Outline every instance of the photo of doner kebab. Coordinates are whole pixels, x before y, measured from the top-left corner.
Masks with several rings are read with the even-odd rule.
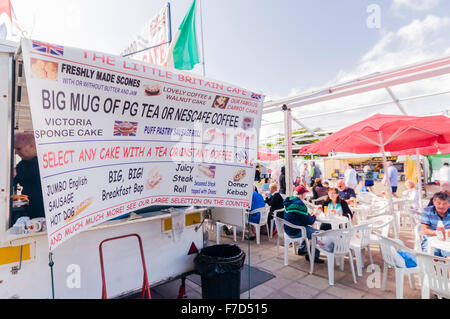
[[[246,175],[246,170],[242,168],[243,169],[240,169],[234,173],[233,180],[235,182],[241,181]]]

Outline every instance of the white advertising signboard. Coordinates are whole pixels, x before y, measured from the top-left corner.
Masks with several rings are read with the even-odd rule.
[[[228,84],[146,64],[121,57],[85,50],[59,46],[23,38],[22,49],[44,200],[50,251],[80,231],[110,219],[152,205],[248,208],[251,200],[263,99],[262,95]]]
[[[167,65],[167,62],[169,50],[171,33],[170,26],[170,7],[168,2],[153,19],[146,24],[139,34],[135,37],[131,43],[120,55],[126,55],[130,53],[138,52],[126,57],[142,61],[148,63],[163,66]],[[148,50],[140,51],[147,48],[152,48]]]

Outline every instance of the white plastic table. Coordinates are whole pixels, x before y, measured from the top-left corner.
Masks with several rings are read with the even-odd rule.
[[[427,240],[428,246],[428,253],[434,255],[434,251],[435,249],[439,249],[450,252],[450,241],[444,241],[440,240],[435,236],[429,236]]]
[[[351,210],[356,217],[359,223],[360,222],[366,220],[367,218],[368,213],[372,210],[371,209],[370,205],[364,204],[360,204],[356,207],[351,206],[353,205],[349,205],[350,210]]]
[[[345,216],[335,216],[330,214],[327,216],[326,216],[322,213],[316,217],[316,221],[322,223],[331,224],[332,229],[339,229],[339,226],[347,224],[349,221],[347,217]]]

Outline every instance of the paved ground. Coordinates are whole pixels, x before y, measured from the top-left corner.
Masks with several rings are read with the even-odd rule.
[[[242,299],[343,299],[395,299],[395,276],[393,268],[388,271],[388,277],[385,291],[381,291],[381,287],[383,264],[378,245],[371,245],[374,263],[379,266],[380,272],[376,273],[366,271],[370,260],[366,251],[365,258],[365,266],[362,277],[357,276],[357,283],[354,284],[347,256],[345,260],[345,267],[343,272],[339,267],[335,267],[335,286],[329,286],[328,278],[327,261],[323,264],[315,264],[314,274],[309,274],[310,265],[303,256],[296,255],[291,247],[289,254],[289,265],[284,267],[283,246],[279,246],[279,257],[276,256],[276,237],[270,240],[265,234],[261,236],[261,244],[257,245],[255,241],[250,241],[250,249],[247,241],[241,241],[238,233],[238,240],[236,244],[246,253],[246,263],[275,275],[276,277],[240,295]],[[177,297],[180,280],[152,289],[152,298],[164,298],[173,299]],[[415,274],[416,289],[414,290],[409,286],[409,281],[405,277],[404,288],[404,299],[421,299],[418,277]],[[186,280],[186,294],[188,299],[201,299],[201,287],[191,281]],[[414,235],[412,229],[401,228],[400,237],[407,247],[414,248]],[[232,236],[226,236],[222,231],[221,243],[234,243]],[[430,195],[438,189],[434,186],[426,187]],[[210,244],[215,245],[215,232],[212,232]],[[375,189],[378,193],[384,188],[378,182]],[[399,192],[405,187],[403,182],[399,186]],[[356,268],[356,261],[353,262]]]
[[[342,298],[351,299],[395,299],[395,275],[393,269],[389,269],[386,290],[381,292],[381,284],[383,264],[378,246],[373,244],[371,247],[374,263],[380,266],[379,280],[380,288],[374,287],[376,283],[374,272],[366,272],[366,268],[370,262],[367,252],[362,277],[357,277],[357,284],[354,283],[347,257],[345,260],[345,267],[343,272],[339,267],[335,267],[335,286],[329,286],[327,262],[323,264],[315,264],[314,274],[309,274],[310,263],[302,256],[295,255],[294,250],[290,249],[289,266],[284,266],[283,253],[283,247],[280,247],[278,258],[276,254],[276,239],[268,240],[267,235],[262,235],[260,246],[253,241],[250,245],[250,254],[248,254],[248,242],[238,240],[238,245],[251,257],[246,259],[246,263],[266,271],[273,273],[276,277],[269,281],[258,286],[250,291],[250,296],[248,291],[242,294],[240,298],[271,299],[312,299],[338,299]],[[405,279],[404,294],[404,299],[421,298],[419,289],[414,290],[410,288],[408,280]],[[401,230],[400,237],[408,247],[413,247],[414,236],[411,230]],[[223,235],[220,243],[233,243],[232,236]],[[189,283],[189,287],[195,291],[202,293],[197,285]],[[416,275],[416,283],[418,288],[418,279]]]
[[[276,238],[269,240],[266,234],[261,236],[261,244],[257,245],[255,241],[250,241],[250,255],[248,241],[241,241],[239,235],[237,243],[234,242],[232,236],[221,235],[221,243],[235,243],[246,253],[246,263],[273,274],[274,278],[252,289],[241,294],[241,299],[356,299],[395,299],[395,276],[393,268],[389,270],[387,283],[385,292],[381,291],[381,285],[383,264],[378,246],[373,244],[371,247],[374,263],[379,266],[380,273],[366,272],[369,261],[368,253],[365,256],[365,266],[362,277],[357,276],[357,283],[353,283],[349,262],[346,256],[344,272],[339,267],[335,267],[335,286],[329,286],[327,264],[315,264],[314,274],[309,274],[310,265],[303,256],[296,255],[291,247],[289,254],[289,265],[284,267],[284,251],[282,246],[279,247],[279,257],[276,256]],[[173,299],[177,298],[180,280],[169,283],[152,289],[152,298],[159,299]],[[404,299],[420,299],[420,289],[417,276],[415,276],[416,290],[411,289],[409,282],[405,277],[404,294]],[[186,294],[188,299],[201,299],[201,287],[190,280],[186,280]],[[408,247],[413,247],[414,236],[412,230],[402,229],[400,237]],[[215,238],[211,239],[210,246],[215,244]],[[353,262],[356,268],[356,261]]]

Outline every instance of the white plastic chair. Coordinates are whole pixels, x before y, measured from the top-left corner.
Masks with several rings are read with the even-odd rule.
[[[270,208],[266,203],[265,207],[253,210],[249,212],[245,210],[243,210],[243,225],[246,225],[248,222],[248,218],[249,214],[260,213],[260,222],[258,223],[249,222],[249,224],[255,226],[256,238],[257,243],[259,246],[260,242],[260,227],[264,225],[266,225],[267,233],[270,240],[270,238],[269,227],[267,223],[268,215]],[[245,232],[244,230],[242,233],[242,240],[244,240]]]
[[[290,244],[292,243],[295,254],[297,254],[296,244],[300,244],[305,240],[306,249],[311,261],[310,245],[309,241],[306,235],[306,228],[302,226],[293,225],[285,220],[278,217],[274,216],[277,232],[277,250],[276,255],[278,258],[279,252],[280,239],[284,241],[284,265],[288,267],[288,257]],[[293,238],[288,235],[284,230],[284,224],[292,228],[300,229],[302,236],[297,238]]]
[[[334,258],[341,258],[340,266],[342,271],[344,270],[344,264],[343,260],[344,256],[349,255],[349,261],[355,285],[357,283],[355,273],[353,262],[353,259],[350,247],[350,243],[351,239],[354,234],[354,229],[336,229],[322,232],[313,233],[311,238],[312,243],[311,252],[315,253],[315,249],[317,249],[324,254],[327,258],[328,266],[329,284],[334,286]],[[331,252],[320,245],[316,244],[318,240],[329,242],[333,242],[334,246]],[[314,269],[314,258],[310,258],[311,262],[310,270],[310,274],[312,274]]]
[[[445,258],[431,255],[424,253],[417,253],[417,258],[421,275],[422,281],[422,299],[429,299],[430,295],[430,291],[438,296],[439,299],[444,298],[450,298],[450,260]]]
[[[420,224],[415,225],[414,230],[414,250],[418,252],[422,252],[422,249],[421,244],[423,240],[422,224],[418,223]]]
[[[316,203],[323,201],[325,201],[328,197],[328,195],[325,195],[316,199],[313,199],[311,200],[312,204],[317,206],[318,204]]]
[[[309,202],[305,200],[306,201],[302,201],[305,205],[307,207],[308,213],[312,213],[315,210],[319,208],[319,205],[316,205]]]
[[[270,226],[270,238],[274,238],[273,237],[274,226],[276,226],[275,221],[275,220],[274,216],[275,218],[279,212],[284,212],[285,209],[283,208],[275,210],[273,212],[273,218]],[[274,228],[278,229],[276,227]]]
[[[414,251],[405,246],[401,240],[397,239],[392,239],[381,235],[377,235],[379,238],[379,242],[381,250],[382,257],[384,262],[383,274],[382,287],[382,291],[385,291],[386,287],[387,273],[389,268],[395,268],[396,292],[396,299],[403,299],[404,276],[408,275],[409,280],[411,288],[415,290],[415,285],[414,278],[413,274],[419,274],[419,268],[418,266],[410,268],[403,267],[399,267],[395,260],[396,256],[394,256],[391,248],[408,252],[414,255],[417,255]]]
[[[388,237],[391,225],[393,224],[394,218],[392,215],[381,215],[376,217],[366,220],[366,223],[370,223],[372,226],[372,233],[370,236],[370,243],[373,244],[377,244],[379,243],[379,239],[376,235],[376,234],[380,234],[386,237]]]
[[[350,242],[350,247],[353,251],[355,255],[356,261],[356,265],[358,276],[362,277],[362,270],[364,266],[364,254],[362,253],[367,248],[370,260],[370,264],[373,264],[373,260],[372,255],[370,248],[370,238],[372,227],[370,223],[364,223],[357,226],[353,227],[355,233]]]
[[[224,223],[218,222],[217,220],[216,225],[216,243],[219,244],[220,244],[220,241],[221,231],[223,227],[223,226],[227,225],[227,226],[232,228],[233,230],[233,235],[235,243],[237,241],[236,237],[236,227],[232,225],[228,225]]]

